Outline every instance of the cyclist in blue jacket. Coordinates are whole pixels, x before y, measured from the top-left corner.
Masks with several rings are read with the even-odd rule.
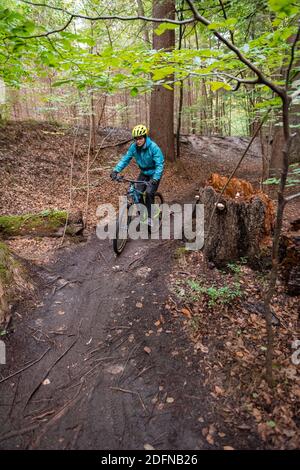
[[[116,180],[119,172],[126,168],[132,159],[133,157],[141,171],[138,180],[147,182],[146,193],[146,203],[148,214],[148,223],[151,227],[153,224],[151,217],[151,206],[154,202],[154,195],[159,185],[163,173],[164,165],[164,155],[159,147],[148,135],[148,128],[141,124],[134,127],[132,131],[132,135],[134,139],[134,143],[132,143],[127,152],[120,160],[114,168],[110,176],[114,180]],[[145,186],[141,184],[136,186],[138,190],[143,191]]]

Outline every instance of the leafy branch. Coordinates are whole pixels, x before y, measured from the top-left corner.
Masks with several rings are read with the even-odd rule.
[[[58,11],[64,13],[70,17],[67,23],[63,27],[44,33],[36,35],[28,36],[10,36],[24,39],[28,39],[39,38],[44,36],[48,36],[56,33],[65,30],[74,19],[77,18],[83,19],[91,21],[108,20],[133,21],[140,20],[148,22],[161,23],[167,23],[176,25],[185,24],[189,24],[194,23],[197,21],[195,18],[191,18],[180,21],[167,18],[156,18],[148,17],[140,15],[132,16],[108,15],[102,15],[92,16],[75,13],[71,12],[64,8],[50,5],[43,3],[38,3],[32,2],[28,0],[18,0],[21,2],[32,6],[39,7],[47,8]]]

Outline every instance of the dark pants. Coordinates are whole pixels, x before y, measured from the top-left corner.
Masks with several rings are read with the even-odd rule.
[[[152,184],[148,184],[146,190],[146,204],[148,215],[148,217],[151,217],[151,204],[154,204],[154,195],[159,185],[160,181],[156,182],[158,183]],[[144,181],[148,182],[152,177],[148,175],[146,175],[141,172],[138,177],[137,179],[140,181]],[[136,184],[136,188],[140,191],[144,191],[145,189],[145,185],[141,183],[140,184]]]

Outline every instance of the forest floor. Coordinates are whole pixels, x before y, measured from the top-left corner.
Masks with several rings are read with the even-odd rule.
[[[12,306],[12,318],[3,337],[7,350],[7,366],[0,366],[0,448],[5,449],[205,449],[230,449],[299,448],[299,369],[291,363],[292,341],[297,338],[299,298],[287,296],[280,282],[272,306],[280,322],[275,331],[275,388],[272,392],[263,380],[265,341],[265,324],[257,310],[268,273],[254,271],[242,262],[231,265],[225,272],[214,269],[205,271],[201,252],[186,252],[181,241],[130,241],[120,257],[115,258],[110,241],[101,241],[95,236],[96,208],[100,203],[116,201],[125,188],[110,181],[108,174],[114,163],[129,145],[130,133],[124,130],[104,129],[97,137],[97,153],[92,158],[88,181],[86,174],[88,132],[79,128],[74,144],[74,132],[66,128],[44,123],[10,123],[0,130],[0,161],[1,167],[0,214],[17,214],[53,208],[66,209],[70,203],[70,160],[75,150],[71,207],[85,210],[87,181],[90,186],[86,240],[78,245],[67,239],[37,238],[16,237],[7,243],[23,259],[35,285],[35,292]],[[194,192],[205,183],[212,171],[230,175],[249,139],[235,138],[183,136],[182,141],[182,159],[174,166],[167,166],[160,188],[167,202],[192,202]],[[256,141],[237,174],[258,186],[261,168],[260,144]],[[234,292],[229,302],[218,298],[213,301],[206,290],[226,286]],[[286,212],[285,229],[297,214],[298,207],[293,203]],[[136,176],[137,170],[132,164],[127,175]]]

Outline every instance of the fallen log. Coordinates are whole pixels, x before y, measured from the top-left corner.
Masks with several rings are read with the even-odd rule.
[[[18,236],[37,236],[58,237],[63,236],[65,225],[67,221],[66,234],[72,236],[81,234],[84,228],[84,225],[82,217],[82,213],[79,209],[68,214],[68,211],[50,210],[46,210],[39,213],[32,213],[21,215],[4,215],[0,216],[0,236],[7,238]]]
[[[270,243],[270,238],[273,228],[275,215],[273,202],[264,192],[256,191],[250,183],[244,180],[233,178],[220,198],[220,192],[229,179],[218,174],[212,174],[206,185],[199,193],[199,202],[204,204],[205,228],[205,245],[204,249],[207,260],[219,267],[226,265],[229,261],[236,261],[243,257],[248,259],[250,263],[256,259],[261,249]]]

